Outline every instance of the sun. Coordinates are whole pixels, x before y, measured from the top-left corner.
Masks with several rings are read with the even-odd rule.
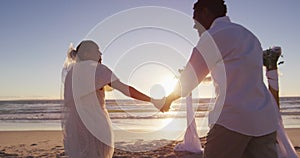
[[[178,81],[178,80],[175,76],[169,75],[165,75],[167,76],[164,76],[160,84],[161,84],[161,85],[164,89],[166,95],[168,95],[172,92],[173,92],[174,89]]]
[[[170,75],[166,75],[161,77],[163,78],[158,82],[155,84],[151,86],[150,90],[150,94],[152,98],[160,99],[161,98],[168,96],[174,89],[177,83],[177,78],[176,80],[175,76]]]

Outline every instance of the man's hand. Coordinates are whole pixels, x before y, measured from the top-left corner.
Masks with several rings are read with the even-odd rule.
[[[168,112],[170,110],[170,106],[171,106],[173,100],[172,100],[168,97],[167,96],[165,103],[161,109],[159,110],[162,112]]]
[[[163,107],[166,101],[166,97],[165,97],[161,99],[153,99],[152,97],[151,102],[159,111],[160,109],[160,112]]]
[[[157,109],[158,109],[162,112],[168,112],[170,110],[170,106],[171,106],[173,100],[171,100],[168,96],[167,98],[165,97],[161,99],[152,99],[152,101],[151,101]]]

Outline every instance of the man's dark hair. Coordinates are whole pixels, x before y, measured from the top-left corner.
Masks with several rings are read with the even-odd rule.
[[[194,10],[202,10],[200,9],[206,8],[217,17],[221,17],[226,15],[227,11],[227,7],[224,1],[225,0],[198,0],[194,5]]]

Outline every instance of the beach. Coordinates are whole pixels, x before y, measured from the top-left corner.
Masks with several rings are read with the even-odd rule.
[[[20,158],[45,157],[58,157],[62,158],[67,157],[64,151],[63,142],[63,138],[62,131],[0,131],[0,157],[6,158],[22,157]],[[116,142],[116,146],[119,146],[119,149],[115,149],[114,157],[171,157],[197,157],[202,156],[198,154],[194,154],[186,152],[174,152],[174,148],[180,141],[167,140],[161,139],[163,140],[156,140],[148,141],[138,140],[130,144],[122,142]],[[300,128],[288,128],[286,130],[293,144],[296,149],[298,155],[300,158]],[[154,146],[156,145],[161,146],[156,149],[147,151],[139,152],[134,152],[126,150],[121,150],[120,148],[126,149],[130,148],[134,150],[133,148],[140,148],[136,150],[141,150],[140,147],[145,149],[150,146]],[[205,138],[200,138],[202,145],[205,141]]]
[[[114,157],[201,157],[201,155],[184,152],[174,152],[174,148],[183,138],[184,133],[187,126],[185,102],[176,102],[172,107],[173,109],[167,113],[159,113],[153,106],[146,103],[133,100],[106,100],[107,106],[112,123],[112,128],[114,132],[115,146],[115,150]],[[0,158],[9,158],[58,157],[67,157],[64,151],[62,130],[61,126],[62,100],[22,100],[20,101],[0,101]],[[281,112],[284,126],[293,144],[296,148],[299,158],[300,156],[300,97],[283,97],[281,100]],[[211,104],[211,99],[193,99],[193,106],[196,113],[195,118],[198,136],[201,137],[202,146],[205,142],[205,136],[208,130],[207,119],[207,110]]]

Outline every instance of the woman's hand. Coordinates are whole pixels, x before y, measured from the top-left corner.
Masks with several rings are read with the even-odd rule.
[[[160,112],[163,107],[166,101],[166,97],[165,97],[161,99],[155,99],[151,98],[151,102]]]
[[[171,97],[165,97],[161,99],[153,99],[152,98],[151,103],[155,104],[153,105],[162,112],[168,112],[170,110],[170,106],[171,106],[173,100],[171,99],[169,98]]]

